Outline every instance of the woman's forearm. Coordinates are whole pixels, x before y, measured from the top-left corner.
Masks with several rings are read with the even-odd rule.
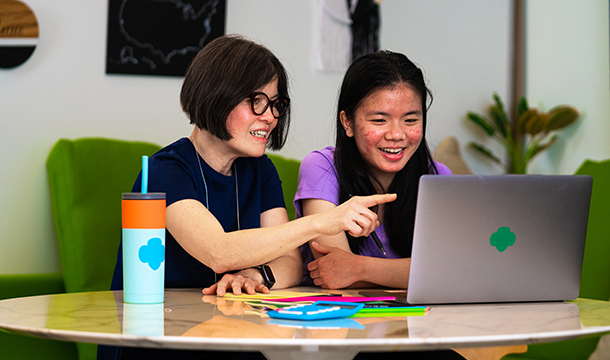
[[[314,218],[304,219],[273,226],[229,232],[225,232],[215,219],[208,221],[200,221],[207,218],[197,212],[204,210],[198,209],[200,203],[193,200],[194,205],[184,201],[179,204],[172,204],[167,210],[167,228],[182,247],[192,256],[218,273],[247,268],[270,262],[289,252],[316,235]],[[188,211],[184,211],[184,206],[194,206]]]
[[[218,273],[254,266],[271,261],[295,249],[310,239],[323,235],[332,235],[347,231],[354,236],[367,236],[376,228],[377,216],[369,208],[378,204],[394,200],[396,196],[391,194],[356,197],[329,211],[308,216],[288,222],[286,210],[282,208],[271,209],[261,215],[261,228],[226,232],[214,216],[197,200],[184,200],[171,204],[166,211],[166,225],[168,230],[185,250],[192,256]],[[281,216],[286,221],[264,219]]]
[[[303,269],[300,252],[296,249],[268,263],[274,275],[276,282],[272,289],[282,289],[299,285],[302,279]]]

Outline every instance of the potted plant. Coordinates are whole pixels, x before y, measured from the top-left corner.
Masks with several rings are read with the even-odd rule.
[[[516,122],[509,122],[503,103],[497,93],[493,93],[494,102],[491,106],[489,118],[474,112],[467,112],[467,118],[485,132],[488,136],[493,137],[503,145],[507,153],[507,163],[498,157],[488,148],[481,144],[474,142],[468,142],[469,146],[485,157],[504,167],[507,173],[520,174],[526,174],[529,162],[538,154],[552,146],[557,139],[558,134],[554,134],[549,138],[551,133],[570,125],[579,117],[579,112],[573,107],[564,105],[555,107],[546,113],[534,108],[530,108],[525,97],[520,98],[516,111]]]

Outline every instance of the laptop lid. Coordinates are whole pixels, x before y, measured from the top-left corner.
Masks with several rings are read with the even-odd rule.
[[[566,300],[578,298],[592,185],[591,176],[555,175],[444,176],[426,175],[421,177],[417,204],[407,301],[414,304],[538,301]]]

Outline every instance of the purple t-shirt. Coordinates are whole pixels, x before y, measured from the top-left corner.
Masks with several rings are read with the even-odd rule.
[[[304,158],[300,166],[297,191],[294,200],[297,218],[303,217],[300,199],[320,199],[325,200],[337,205],[339,200],[339,187],[336,170],[334,163],[334,147],[327,147],[321,150],[313,151]],[[392,258],[400,258],[391,248],[383,226],[379,226],[375,231],[379,237],[388,255],[384,255],[376,245],[370,236],[361,250],[361,255],[366,256]],[[309,244],[307,243],[300,247],[304,265],[304,273],[301,285],[306,286],[314,285],[311,279],[306,265],[314,259]],[[444,165],[438,162],[434,162],[439,175],[452,175],[451,171]]]

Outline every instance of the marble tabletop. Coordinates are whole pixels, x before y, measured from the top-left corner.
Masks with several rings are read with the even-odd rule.
[[[351,359],[358,351],[402,351],[450,348],[527,344],[571,339],[593,334],[610,333],[610,302],[582,299],[566,302],[448,305],[433,305],[424,316],[352,318],[316,323],[282,321],[272,319],[241,301],[230,301],[214,296],[203,296],[200,289],[167,289],[164,304],[143,305],[125,304],[122,300],[122,292],[105,291],[49,295],[0,300],[0,328],[14,333],[60,340],[130,346],[189,349],[242,350],[261,350],[268,359],[293,358],[321,358],[332,352],[333,358]],[[291,291],[311,291],[311,288],[296,288]]]

